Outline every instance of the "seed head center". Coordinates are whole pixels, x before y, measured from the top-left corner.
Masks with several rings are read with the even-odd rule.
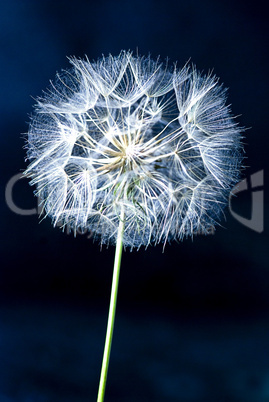
[[[134,143],[133,145],[132,143],[128,145],[127,145],[124,151],[124,157],[127,159],[134,159],[136,157],[137,153],[136,147]]]

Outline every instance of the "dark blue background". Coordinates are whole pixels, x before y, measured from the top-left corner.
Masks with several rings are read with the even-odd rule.
[[[169,59],[181,66],[189,59],[205,72],[212,69],[229,90],[229,101],[240,125],[249,128],[245,133],[246,168],[243,173],[244,178],[264,168],[266,178],[268,155],[268,16],[266,6],[262,2],[195,0],[81,1],[10,0],[0,4],[0,68],[1,86],[0,103],[1,177],[2,198],[1,209],[0,331],[0,402],[72,402],[95,401],[96,397],[104,340],[113,262],[113,248],[100,250],[100,246],[84,236],[73,237],[52,227],[48,219],[38,224],[38,215],[20,216],[9,209],[4,197],[5,187],[10,178],[26,168],[23,134],[27,132],[29,118],[35,98],[41,94],[57,71],[68,67],[67,56],[83,57],[86,53],[90,61],[108,53],[116,55],[123,49]],[[269,296],[268,233],[265,213],[265,231],[260,234],[240,224],[227,210],[226,218],[213,236],[201,237],[168,246],[162,254],[162,246],[125,254],[123,258],[115,332],[107,390],[107,401],[253,402],[269,402]],[[13,200],[21,208],[36,208],[36,200],[24,178],[14,186]],[[233,200],[233,208],[238,214],[251,218],[251,193],[246,191]]]

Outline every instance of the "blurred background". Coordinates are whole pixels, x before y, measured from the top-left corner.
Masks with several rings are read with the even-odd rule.
[[[114,253],[114,247],[100,250],[100,246],[85,235],[74,236],[52,227],[50,220],[46,219],[39,223],[36,200],[26,179],[18,179],[21,172],[26,169],[24,139],[35,98],[42,94],[57,71],[68,67],[67,56],[87,57],[92,60],[109,53],[116,55],[123,49],[163,58],[182,66],[189,59],[205,72],[212,70],[229,89],[229,102],[240,126],[246,127],[245,137],[246,167],[241,175],[249,187],[234,198],[224,220],[214,234],[168,245],[163,254],[162,246],[132,252],[126,251],[123,256],[116,321],[106,396],[106,402],[170,401],[191,402],[269,402],[269,285],[267,200],[263,200],[263,181],[259,181],[255,190],[260,192],[255,203],[261,223],[250,226],[254,205],[251,190],[251,176],[262,170],[266,178],[268,159],[268,18],[265,2],[227,1],[136,0],[62,1],[9,0],[0,4],[0,67],[1,87],[0,108],[1,174],[0,179],[2,199],[1,206],[0,333],[0,402],[88,402],[96,400],[106,327]],[[238,217],[248,220],[243,224]]]

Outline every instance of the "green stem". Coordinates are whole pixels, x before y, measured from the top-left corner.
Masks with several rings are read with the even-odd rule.
[[[105,344],[103,358],[101,373],[100,377],[98,395],[97,402],[103,402],[104,400],[105,391],[107,379],[107,375],[111,348],[113,333],[115,318],[117,298],[121,260],[123,244],[124,220],[124,212],[122,208],[119,225],[115,253],[112,284],[109,311]]]

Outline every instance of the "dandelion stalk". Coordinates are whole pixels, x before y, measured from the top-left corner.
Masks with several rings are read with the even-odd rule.
[[[112,341],[114,327],[116,308],[118,288],[120,271],[122,252],[123,244],[124,220],[124,210],[122,209],[119,225],[118,232],[117,241],[115,251],[115,255],[113,273],[110,302],[108,319],[106,337],[102,365],[99,386],[97,402],[103,402],[104,400],[105,391],[107,379],[108,368],[109,364]]]

